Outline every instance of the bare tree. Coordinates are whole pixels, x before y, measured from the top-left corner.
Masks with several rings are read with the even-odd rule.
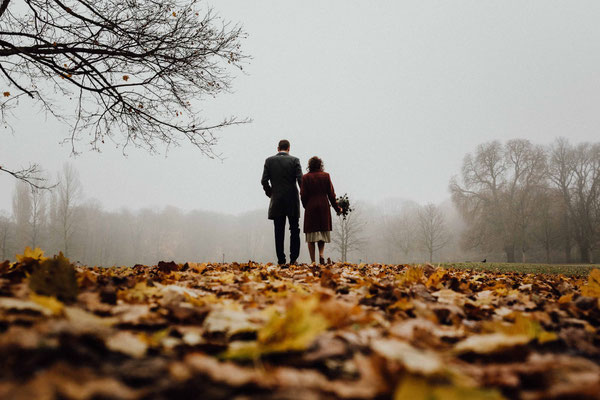
[[[11,226],[12,224],[10,218],[2,212],[0,212],[0,262],[9,258],[9,253],[11,234],[10,236],[11,230]]]
[[[13,213],[15,224],[15,244],[18,250],[21,251],[27,246],[31,246],[31,227],[30,223],[31,219],[32,211],[31,201],[29,188],[27,184],[23,182],[19,182],[15,187],[12,204],[13,208]]]
[[[342,216],[338,216],[333,228],[332,237],[332,243],[335,250],[340,252],[340,258],[342,262],[346,262],[348,259],[348,254],[354,251],[360,250],[366,243],[364,236],[365,221],[361,217],[360,208],[356,206],[353,206],[353,211],[346,216],[345,220]]]
[[[456,177],[452,179],[450,185],[453,200],[464,217],[468,225],[466,237],[472,238],[471,246],[490,250],[500,244],[507,254],[507,258],[514,258],[514,242],[508,241],[505,234],[506,223],[503,219],[503,202],[502,193],[504,188],[503,179],[506,169],[502,146],[498,141],[480,144],[474,154],[467,154],[463,161],[461,177],[462,185]]]
[[[545,263],[552,263],[552,250],[559,243],[561,232],[561,223],[562,199],[559,192],[550,188],[541,188],[537,193],[535,200],[536,206],[532,216],[534,221],[533,226],[533,237],[536,243],[542,246],[545,256]]]
[[[469,224],[469,236],[477,241],[472,246],[492,249],[500,243],[508,262],[515,262],[517,248],[521,249],[521,260],[524,260],[531,232],[531,217],[535,204],[534,199],[535,189],[544,185],[546,169],[545,160],[545,153],[542,147],[533,145],[528,140],[516,139],[507,142],[503,147],[498,141],[479,145],[474,155],[468,154],[464,159],[462,171],[462,184],[455,178],[451,181],[450,188],[455,203]]]
[[[187,140],[211,158],[214,154],[212,149],[216,141],[214,134],[216,129],[248,121],[231,117],[215,122],[208,122],[198,110],[198,101],[230,89],[233,69],[241,69],[247,56],[242,53],[240,41],[246,37],[240,26],[228,23],[196,0],[72,0],[65,2],[61,0],[0,0],[0,73],[6,85],[0,105],[3,121],[7,122],[8,111],[19,104],[28,105],[33,101],[48,113],[71,127],[67,140],[75,153],[78,139],[86,138],[93,149],[98,149],[108,139],[124,149],[130,144],[154,152]],[[6,166],[1,170],[35,185],[30,178],[35,175],[28,168],[16,172]],[[22,97],[31,101],[19,101]]]
[[[572,245],[571,241],[572,235],[572,211],[571,188],[574,177],[574,152],[572,146],[566,138],[559,138],[550,146],[548,167],[549,171],[549,178],[562,196],[562,206],[561,211],[563,228],[562,229],[563,247],[565,255],[565,259],[567,263],[571,263],[571,251]]]
[[[543,147],[534,145],[527,140],[515,139],[507,142],[505,148],[505,154],[508,174],[507,179],[508,183],[506,197],[508,213],[516,229],[514,233],[514,242],[520,246],[521,254],[521,262],[525,262],[525,255],[531,240],[534,214],[537,209],[537,194],[545,186],[546,172],[546,155]]]
[[[598,204],[600,200],[600,144],[582,143],[573,147],[566,139],[562,138],[556,141],[551,148],[551,161],[550,176],[554,184],[561,194],[567,211],[566,215],[569,232],[572,232],[579,251],[580,262],[592,262],[592,251],[598,244],[600,232],[598,225],[600,218],[598,211]]]
[[[421,246],[427,253],[429,257],[429,262],[433,262],[433,256],[435,252],[445,247],[449,239],[444,216],[441,212],[438,207],[433,204],[428,204],[418,211],[418,217],[420,236],[419,241]]]
[[[600,221],[597,214],[597,205],[600,195],[600,144],[580,143],[575,149],[574,178],[572,196],[572,216],[575,220],[574,229],[575,239],[579,249],[581,262],[593,262],[592,255],[592,251],[597,244],[598,238],[600,231],[598,224]]]
[[[64,254],[68,256],[71,249],[72,236],[76,227],[76,207],[81,195],[81,185],[78,173],[71,164],[64,164],[62,174],[59,178],[60,182],[58,188],[57,210],[58,228],[60,237],[62,242],[61,247]]]
[[[31,243],[34,248],[40,246],[41,235],[46,223],[46,191],[37,187],[30,186],[31,210],[31,219],[30,223],[31,227]]]
[[[418,228],[418,222],[416,217],[418,211],[415,209],[404,207],[403,209],[392,215],[384,215],[380,226],[384,229],[386,239],[392,249],[401,253],[403,259],[406,260],[406,259],[417,244],[415,239]]]

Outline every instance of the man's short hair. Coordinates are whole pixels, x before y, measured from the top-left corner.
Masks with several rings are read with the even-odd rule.
[[[284,139],[285,140],[280,140],[278,145],[278,149],[282,151],[284,151],[289,150],[290,146],[290,142],[289,141]]]

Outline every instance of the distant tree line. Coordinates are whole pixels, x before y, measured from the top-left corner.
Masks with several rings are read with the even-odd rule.
[[[272,261],[269,257],[272,251],[272,228],[269,224],[264,210],[253,211],[236,216],[204,211],[185,212],[170,206],[159,209],[152,209],[107,211],[95,200],[84,200],[83,188],[76,170],[66,164],[57,178],[58,184],[53,190],[39,190],[23,182],[16,183],[14,192],[12,214],[0,211],[0,259],[12,259],[27,246],[43,248],[48,254],[57,254],[60,250],[72,260],[85,264],[107,266],[116,265],[155,264],[161,260],[208,262],[262,260]]]
[[[559,138],[548,146],[536,145],[525,139],[510,140],[503,144],[498,141],[480,144],[474,151],[465,156],[460,175],[453,178],[450,183],[450,189],[454,203],[464,219],[466,227],[462,234],[462,249],[477,249],[483,254],[504,253],[506,262],[544,261],[549,262],[593,262],[600,249],[600,143],[585,143],[573,144],[564,138]]]
[[[0,211],[0,259],[12,259],[27,246],[43,248],[48,254],[57,254],[60,250],[72,260],[83,264],[108,266],[115,265],[155,264],[161,260],[205,262],[238,261],[274,262],[275,258],[272,226],[266,218],[266,208],[235,215],[195,210],[187,213],[170,205],[159,209],[121,210],[111,211],[103,209],[97,200],[85,198],[82,183],[75,169],[67,164],[55,178],[46,178],[58,184],[51,190],[41,190],[21,182],[15,184],[12,213]],[[390,200],[381,204],[355,203],[354,210],[346,220],[334,217],[334,229],[331,244],[326,247],[326,257],[334,261],[399,263],[431,261],[449,261],[465,256],[459,253],[458,242],[448,232],[460,230],[462,225],[451,204],[421,206],[404,200]],[[309,261],[304,245],[301,251],[301,261]]]
[[[460,174],[452,179],[450,185],[452,200],[423,206],[407,200],[391,199],[374,204],[357,202],[347,221],[335,217],[331,244],[327,247],[325,256],[335,261],[392,263],[468,261],[551,262],[592,262],[600,257],[600,143],[571,144],[567,139],[558,139],[549,146],[537,145],[521,138],[502,143],[496,141],[482,144],[465,156]],[[0,259],[12,259],[27,246],[40,247],[52,255],[61,251],[73,260],[90,265],[117,265],[154,264],[160,260],[211,262],[275,261],[272,227],[266,217],[266,208],[235,215],[195,210],[188,213],[171,206],[153,209],[107,211],[97,201],[84,198],[82,183],[73,167],[66,165],[53,181],[59,183],[51,190],[41,190],[21,182],[15,185],[12,212],[0,211]],[[308,262],[304,246],[300,259]]]

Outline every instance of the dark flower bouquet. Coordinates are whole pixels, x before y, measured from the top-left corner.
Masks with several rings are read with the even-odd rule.
[[[344,220],[346,219],[348,215],[352,210],[350,206],[350,202],[347,194],[344,194],[343,196],[336,198],[337,203],[341,211],[340,215],[342,216]]]

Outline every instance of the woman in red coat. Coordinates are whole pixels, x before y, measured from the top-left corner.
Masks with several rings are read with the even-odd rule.
[[[337,203],[334,189],[329,174],[323,171],[323,165],[322,160],[318,157],[314,156],[309,160],[308,167],[309,172],[302,177],[301,190],[301,200],[305,210],[304,219],[304,230],[311,260],[314,264],[315,260],[315,242],[318,243],[320,264],[325,264],[323,254],[325,243],[329,243],[331,239],[330,234],[332,230],[332,222],[330,210],[330,204],[339,216],[341,211]]]

